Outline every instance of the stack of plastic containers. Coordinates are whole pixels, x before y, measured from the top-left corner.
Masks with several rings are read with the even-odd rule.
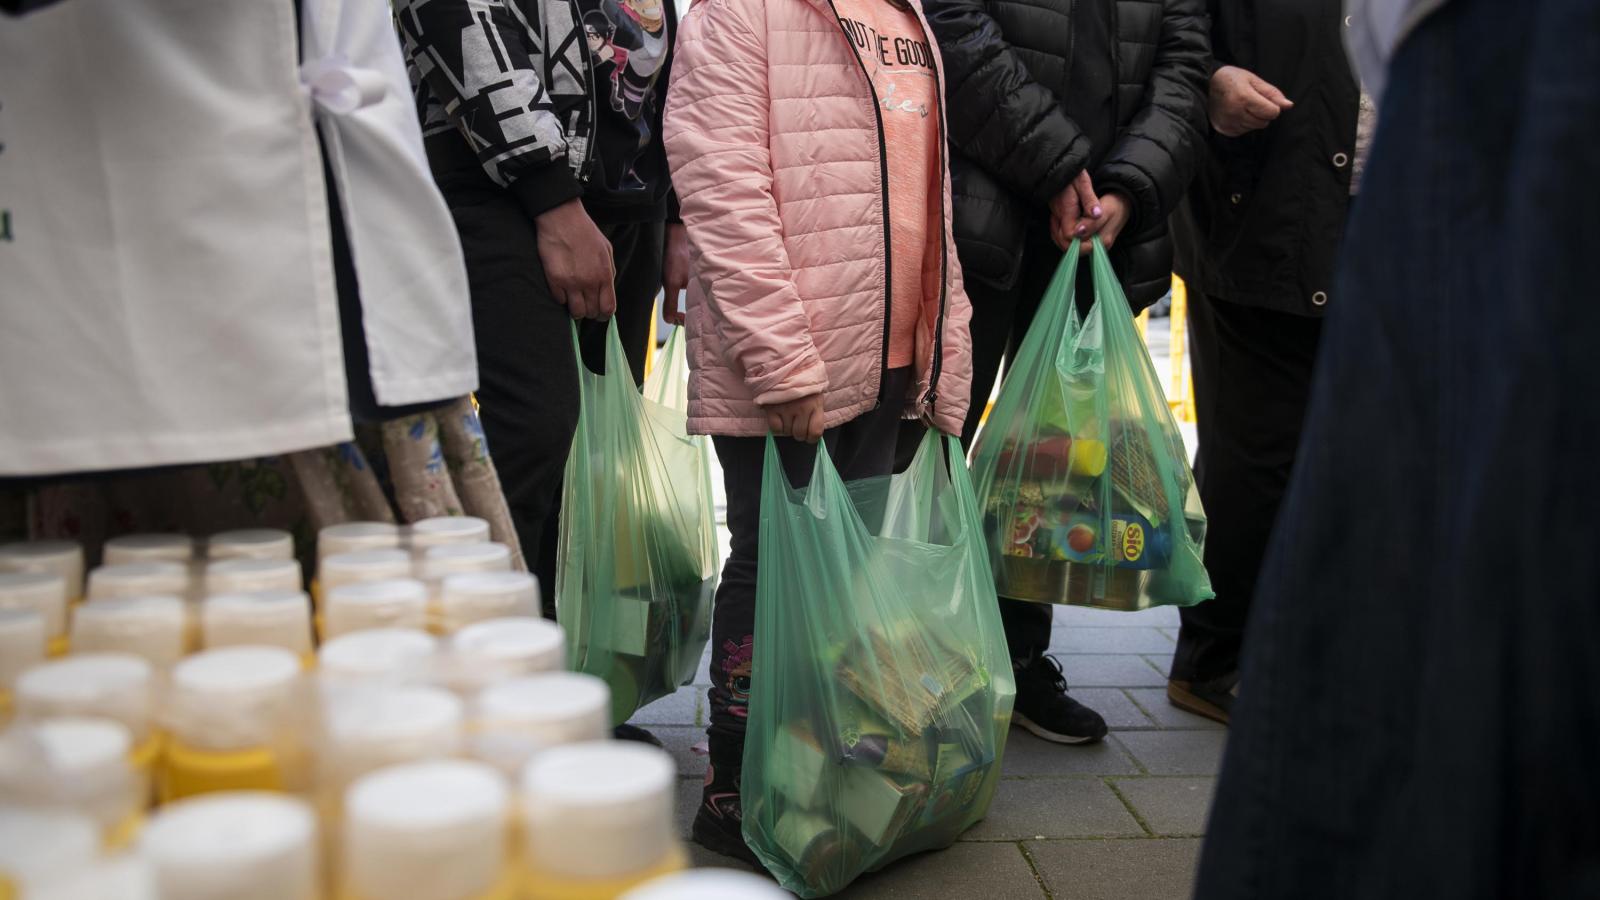
[[[152,818],[141,839],[141,854],[149,860],[161,900],[314,900],[322,896],[316,818],[308,803],[276,794],[260,792],[232,792],[188,799],[161,810]]]
[[[117,652],[140,656],[159,668],[167,668],[178,662],[186,652],[188,643],[188,611],[185,602],[174,596],[131,595],[96,600],[78,607],[72,618],[71,645],[76,653]]]
[[[61,717],[18,726],[0,734],[0,795],[38,807],[54,808],[81,814],[95,821],[108,848],[125,847],[137,832],[149,795],[147,782],[130,764],[131,739],[127,727],[112,719]]]
[[[67,581],[59,574],[47,572],[0,572],[0,610],[16,612],[33,611],[42,618],[47,638],[47,649],[51,656],[64,655],[68,649],[68,630],[69,592]]]
[[[472,755],[514,776],[525,764],[543,750],[567,744],[603,740],[610,732],[610,691],[602,679],[581,673],[555,672],[508,679],[486,686],[475,698],[472,709]]]
[[[168,736],[159,783],[162,802],[210,792],[247,789],[274,790],[303,790],[310,784],[305,739],[310,722],[307,715],[309,695],[303,682],[300,657],[282,648],[245,646],[214,649],[189,657],[172,670],[166,717]]]
[[[314,662],[312,617],[308,595],[297,589],[214,595],[204,601],[201,611],[201,643],[204,648],[251,645],[280,647],[296,654],[308,669]]]
[[[15,719],[27,723],[63,717],[93,717],[113,719],[127,728],[131,744],[128,758],[142,779],[152,778],[163,745],[155,720],[157,686],[153,666],[142,658],[128,654],[85,654],[43,663],[20,674],[14,687]]]

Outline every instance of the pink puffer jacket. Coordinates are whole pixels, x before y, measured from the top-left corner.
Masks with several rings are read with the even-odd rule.
[[[875,407],[886,355],[888,221],[881,130],[875,97],[861,62],[826,0],[698,0],[680,25],[663,133],[676,190],[689,234],[693,271],[687,304],[691,374],[689,428],[694,433],[757,437],[768,430],[760,404],[781,403],[823,391],[829,429]],[[968,407],[971,381],[970,311],[951,234],[948,162],[943,191],[943,259],[932,259],[915,353],[919,387],[907,402],[906,417],[924,417],[945,433],[959,434]]]

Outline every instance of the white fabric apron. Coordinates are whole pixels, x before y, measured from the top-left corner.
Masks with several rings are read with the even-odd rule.
[[[347,210],[378,400],[389,405],[462,395],[476,385],[465,279],[453,227],[420,161],[420,142],[405,80],[383,0],[348,0],[336,20],[319,14],[303,82],[290,0],[70,0],[19,19],[0,18],[0,210],[9,214],[9,232],[0,235],[0,475],[37,474],[199,462],[288,452],[345,440],[351,435],[332,268],[327,201],[312,112],[319,109]]]

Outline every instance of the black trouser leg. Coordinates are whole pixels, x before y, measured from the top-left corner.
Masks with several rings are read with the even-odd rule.
[[[1171,672],[1173,680],[1208,681],[1238,670],[1242,638],[1262,561],[1296,456],[1321,332],[1322,320],[1250,307],[1192,294],[1189,318],[1200,449],[1196,477],[1208,520],[1205,561],[1217,597],[1180,611],[1182,626]]]

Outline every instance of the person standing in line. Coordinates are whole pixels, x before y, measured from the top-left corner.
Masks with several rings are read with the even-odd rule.
[[[1212,130],[1208,151],[1174,224],[1178,272],[1189,288],[1189,318],[1199,443],[1196,478],[1208,519],[1205,560],[1217,597],[1181,611],[1182,625],[1169,679],[1168,698],[1174,706],[1227,724],[1237,688],[1242,641],[1261,563],[1296,457],[1322,329],[1322,315],[1332,302],[1334,265],[1373,119],[1371,103],[1363,99],[1344,50],[1345,21],[1339,0],[1300,0],[1284,3],[1250,0],[1211,0],[1213,68],[1208,107]]]
[[[1097,235],[1107,248],[1134,313],[1156,302],[1170,289],[1172,251],[1166,218],[1178,205],[1203,149],[1208,42],[1203,0],[923,0],[927,15],[947,63],[956,239],[973,302],[974,377],[962,442],[971,446],[1001,365],[1019,347],[1064,252],[1076,238],[1087,252]],[[1017,680],[1015,722],[1045,740],[1069,744],[1098,742],[1108,731],[1102,716],[1071,698],[1059,663],[1048,655],[1053,609],[1048,605],[1001,598],[1000,606]],[[1092,279],[1080,278],[1077,302],[1085,311],[1092,302]]]

